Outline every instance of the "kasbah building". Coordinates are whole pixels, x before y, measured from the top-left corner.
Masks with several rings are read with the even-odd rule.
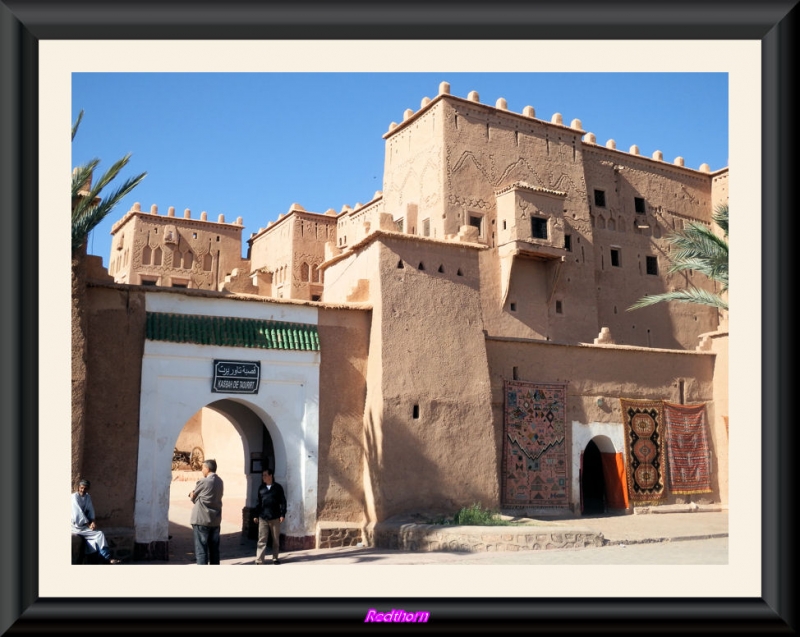
[[[386,131],[383,188],[368,202],[312,213],[297,204],[247,238],[247,258],[242,259],[243,220],[134,206],[114,226],[108,272],[99,257],[79,256],[73,275],[73,475],[94,478],[93,497],[107,535],[139,560],[167,559],[171,485],[185,473],[187,493],[200,472],[190,471],[191,455],[216,458],[228,497],[241,496],[244,534],[265,464],[287,490],[288,514],[282,528],[287,549],[329,546],[331,536],[371,544],[376,523],[422,510],[450,513],[472,504],[544,514],[551,511],[632,513],[641,504],[728,504],[728,318],[714,308],[669,302],[630,312],[625,310],[640,297],[692,285],[718,291],[700,274],[669,274],[669,234],[693,220],[711,226],[714,206],[727,202],[728,170],[691,169],[684,162],[603,145],[576,120],[539,119],[531,106],[513,113],[502,98],[493,106],[481,103],[477,92],[457,98],[443,81],[435,98],[425,100]],[[620,398],[704,405],[710,488],[697,494],[671,491],[663,422],[654,440],[660,462],[650,500],[632,492],[635,450]],[[548,430],[525,439],[525,413]]]

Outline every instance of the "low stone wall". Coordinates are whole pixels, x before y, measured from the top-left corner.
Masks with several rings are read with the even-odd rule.
[[[317,526],[316,544],[316,548],[324,549],[361,546],[365,544],[361,524],[349,522],[319,522]]]
[[[451,526],[416,524],[403,524],[377,523],[372,531],[372,547],[419,552],[436,551],[482,552],[491,551],[515,551],[599,547],[604,545],[605,541],[601,533],[596,533],[589,530],[582,532],[566,531],[562,529],[550,527],[520,526]]]

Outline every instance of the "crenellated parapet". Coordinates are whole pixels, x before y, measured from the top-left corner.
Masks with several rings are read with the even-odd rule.
[[[666,164],[662,150],[655,150],[650,158],[641,154],[639,146],[634,144],[630,146],[629,151],[625,154],[643,159]],[[583,139],[583,143],[587,146],[602,149],[603,147],[599,145],[595,134],[591,132],[587,132]],[[603,148],[621,153],[625,152],[618,149],[615,139],[609,139]],[[689,170],[694,170],[685,166],[685,159],[681,156],[677,156],[671,165]],[[711,172],[709,164],[703,163],[697,170],[697,172],[707,173]]]
[[[175,219],[192,220],[198,222],[221,225],[240,230],[243,228],[243,219],[240,215],[234,222],[225,222],[225,214],[219,214],[216,221],[208,221],[208,212],[202,211],[199,218],[193,219],[192,214],[190,209],[185,209],[183,213],[182,217],[176,217],[175,207],[171,206],[169,207],[166,215],[160,215],[158,207],[155,203],[151,205],[149,212],[142,211],[140,202],[136,202],[124,216],[112,226],[111,234],[114,234],[129,221],[131,217],[138,215],[154,218],[159,217],[164,220],[171,219]]]
[[[398,132],[430,109],[439,101],[445,97],[468,103],[479,104],[501,115],[524,118],[564,129],[568,129],[579,132],[584,135],[583,143],[590,146],[598,146],[595,133],[584,131],[581,120],[577,118],[571,120],[568,127],[564,122],[562,113],[554,113],[549,121],[536,118],[535,108],[527,104],[519,114],[510,110],[506,99],[502,97],[497,99],[494,106],[481,103],[479,93],[475,91],[470,91],[465,99],[451,95],[449,82],[440,82],[438,95],[432,99],[424,96],[418,110],[406,109],[403,114],[401,123],[391,122],[387,132],[382,136],[386,139]],[[638,157],[664,163],[663,151],[655,150],[650,158],[641,155],[638,145],[631,145],[627,154]],[[684,158],[679,156],[674,159],[673,165],[693,170],[685,166]],[[710,166],[704,162],[696,171],[703,173],[711,173]],[[618,151],[615,140],[611,139],[604,146],[608,149]]]
[[[514,117],[520,117],[574,130],[583,133],[581,120],[576,118],[571,121],[569,126],[565,125],[561,113],[555,113],[549,122],[537,119],[535,110],[531,105],[526,105],[520,114],[510,110],[506,99],[502,97],[497,99],[494,106],[483,104],[477,91],[470,91],[465,99],[450,94],[450,83],[441,81],[438,95],[432,99],[425,97],[421,100],[420,108],[416,111],[409,109],[404,110],[401,123],[391,122],[387,132],[383,137],[387,138],[410,122],[417,119],[425,112],[445,97],[467,103],[478,104],[499,113]]]

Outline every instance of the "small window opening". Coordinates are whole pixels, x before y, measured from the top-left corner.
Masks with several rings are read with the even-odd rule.
[[[460,268],[457,271],[457,276],[463,276],[463,274]]]
[[[425,270],[425,267],[423,263],[421,261],[418,266],[418,270]]]
[[[685,381],[680,379],[679,384],[679,403],[681,404],[685,404]]]
[[[547,219],[533,217],[531,218],[532,228],[532,234],[533,238],[540,239],[548,239],[547,226]]]
[[[440,273],[444,273],[444,270],[443,265],[440,265],[438,269],[439,274]]]
[[[645,214],[646,212],[645,199],[640,197],[634,197],[635,212],[639,214]]]
[[[193,239],[197,239],[197,233],[195,232],[192,233]]]
[[[156,286],[156,280],[150,279],[142,279],[141,281],[141,285],[146,286]]]
[[[612,248],[611,251],[611,265],[614,267],[620,267],[621,265],[620,250]]]
[[[516,310],[516,304],[515,302],[511,302],[510,305],[510,311],[515,312]]]
[[[321,296],[319,295],[312,295],[311,298],[312,301],[317,301],[317,302],[321,300]]]
[[[217,236],[216,238],[216,242],[220,242],[220,236]]]
[[[397,265],[397,268],[400,269],[404,269],[403,261],[401,260],[400,260]]]
[[[658,275],[658,268],[657,257],[647,256],[646,259],[646,271],[648,275]]]
[[[517,380],[519,379],[518,374],[518,367],[514,366],[513,368],[512,366],[512,378],[513,380]]]
[[[507,223],[504,219],[503,224],[503,229],[506,230],[507,228]]]
[[[594,190],[594,197],[595,205],[599,207],[606,207],[605,192],[602,190]]]
[[[477,228],[479,232],[479,236],[483,236],[483,232],[482,223],[483,218],[481,216],[469,215],[469,224],[472,226]]]
[[[565,233],[564,238],[564,247],[566,251],[572,251],[572,239],[571,235]]]
[[[419,417],[419,405],[414,404],[412,412],[413,419],[418,419]]]
[[[555,307],[557,315],[558,314],[562,314],[563,310],[562,301],[558,300],[557,299]]]

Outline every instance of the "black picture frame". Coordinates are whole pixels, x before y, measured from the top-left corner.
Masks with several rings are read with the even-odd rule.
[[[250,463],[250,473],[259,474],[263,472],[263,463],[262,459],[258,458],[251,458]]]
[[[2,308],[2,434],[0,474],[4,488],[6,520],[0,527],[2,595],[0,599],[0,633],[141,632],[167,627],[174,633],[238,633],[308,629],[331,632],[368,630],[362,621],[369,607],[424,608],[432,614],[427,630],[562,632],[642,632],[792,633],[796,630],[794,546],[794,424],[787,399],[794,376],[793,351],[787,296],[795,287],[795,268],[788,258],[796,224],[790,188],[796,179],[796,112],[798,13],[796,1],[766,3],[704,0],[606,3],[535,2],[448,6],[441,3],[260,3],[184,2],[165,0],[54,2],[39,0],[0,0],[0,203],[4,232],[0,233],[2,265],[8,297]],[[762,358],[762,596],[750,598],[573,598],[504,599],[480,597],[480,581],[476,581],[476,598],[408,598],[375,600],[340,597],[299,599],[161,598],[41,598],[38,579],[38,400],[46,387],[40,384],[38,331],[39,327],[38,286],[38,42],[49,39],[432,39],[743,39],[760,41],[762,58]]]

